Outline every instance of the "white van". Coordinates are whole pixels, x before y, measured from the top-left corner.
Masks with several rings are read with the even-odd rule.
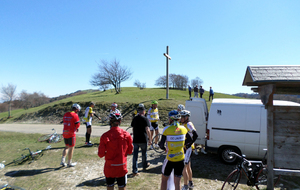
[[[185,109],[190,111],[191,113],[190,121],[191,119],[191,121],[194,125],[196,129],[198,136],[197,141],[196,139],[195,144],[198,144],[205,145],[206,139],[206,130],[208,114],[208,110],[207,105],[205,99],[199,98],[191,98],[190,100],[186,101],[185,108]]]
[[[217,153],[222,161],[228,164],[232,164],[236,162],[236,157],[233,157],[227,153],[234,151],[240,154],[245,154],[248,158],[257,159],[262,159],[265,153],[265,149],[267,148],[267,111],[261,101],[262,100],[250,99],[214,99],[211,105],[207,127],[207,137],[205,147],[205,151],[210,152]],[[278,106],[283,105],[296,106],[300,106],[300,104],[287,101],[273,100],[273,104]],[[202,108],[198,109],[202,111]]]

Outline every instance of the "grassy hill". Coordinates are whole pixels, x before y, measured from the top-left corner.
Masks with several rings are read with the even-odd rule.
[[[91,101],[96,103],[94,110],[103,118],[108,115],[107,111],[110,107],[111,103],[115,102],[119,105],[118,108],[123,115],[124,121],[131,122],[131,115],[139,103],[143,103],[148,110],[152,100],[158,100],[158,108],[162,122],[167,120],[167,114],[170,110],[177,109],[177,104],[185,104],[185,101],[189,99],[188,91],[177,90],[173,89],[169,89],[169,99],[166,99],[166,90],[159,88],[146,88],[142,90],[135,87],[124,87],[120,94],[115,94],[115,92],[111,90],[88,93],[66,98],[37,107],[28,109],[18,109],[12,111],[12,118],[7,118],[7,112],[0,113],[0,123],[10,123],[14,122],[23,123],[48,123],[52,124],[61,122],[65,112],[70,111],[72,103],[78,103],[82,108],[78,116],[83,117],[84,111]],[[240,97],[219,93],[215,93],[214,98],[238,98]],[[206,91],[203,97],[207,102],[209,109],[211,104],[208,100],[209,93]],[[98,123],[98,122],[95,118],[93,122]]]

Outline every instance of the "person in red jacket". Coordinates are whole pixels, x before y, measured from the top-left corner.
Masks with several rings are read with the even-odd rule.
[[[133,150],[132,138],[130,134],[126,131],[120,128],[121,119],[122,117],[120,113],[111,113],[109,116],[111,129],[102,135],[100,139],[100,143],[98,149],[98,155],[100,158],[105,157],[104,173],[106,178],[107,190],[114,190],[114,183],[116,179],[119,189],[120,190],[126,190],[127,176],[128,171],[127,168],[127,155],[132,154]]]
[[[70,112],[65,113],[63,119],[64,128],[63,129],[63,134],[65,145],[62,156],[61,163],[62,166],[74,167],[76,164],[77,163],[72,163],[72,158],[76,141],[76,132],[78,132],[78,129],[80,125],[80,120],[77,113],[81,110],[81,109],[80,105],[76,104],[73,104],[72,107],[72,111]],[[68,164],[65,163],[65,158],[68,153]]]

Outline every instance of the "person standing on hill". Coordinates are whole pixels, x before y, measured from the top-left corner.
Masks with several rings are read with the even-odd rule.
[[[204,90],[201,85],[199,90],[200,94],[200,97],[201,99],[205,91]]]
[[[78,116],[78,113],[81,109],[80,105],[76,104],[73,104],[72,107],[72,111],[70,112],[65,113],[63,119],[64,128],[63,129],[63,135],[64,139],[65,147],[63,151],[60,165],[64,166],[73,167],[77,164],[76,163],[72,163],[72,158],[76,141],[76,132],[78,132],[78,128],[80,127],[80,120]],[[66,165],[65,160],[65,159],[68,154],[68,162]]]
[[[188,86],[189,94],[189,98],[191,98],[191,92],[192,90],[189,84]]]
[[[198,99],[198,86],[197,84],[194,88],[194,97],[197,97]]]
[[[95,113],[93,110],[93,109],[95,105],[95,103],[91,102],[90,101],[89,107],[86,108],[85,112],[84,119],[86,123],[86,136],[85,134],[86,138],[85,145],[88,146],[93,146],[92,142],[91,144],[90,138],[92,130],[92,118]]]
[[[110,126],[111,126],[110,130],[106,132],[101,136],[99,145],[98,150],[98,155],[100,158],[105,157],[104,173],[106,178],[107,190],[113,190],[115,181],[117,181],[118,186],[119,190],[125,190],[127,182],[127,172],[128,174],[127,165],[127,155],[132,154],[133,149],[132,138],[130,134],[126,131],[120,128],[121,121],[122,117],[120,113],[112,113],[109,115],[110,121]]]
[[[147,160],[147,142],[151,142],[149,141],[150,133],[150,129],[149,131],[150,124],[149,120],[145,117],[145,110],[144,106],[139,106],[137,109],[137,114],[133,119],[131,123],[131,125],[133,128],[133,144],[134,148],[133,155],[133,161],[132,168],[133,176],[135,176],[139,175],[138,170],[138,163],[137,163],[139,147],[142,151],[142,160],[143,170],[144,170],[150,166],[150,164]]]
[[[212,88],[213,87],[210,87],[209,96],[209,100],[210,102],[210,98],[211,96],[213,101],[214,92]]]
[[[159,117],[158,110],[157,105],[158,107],[158,102],[156,101],[152,101],[152,105],[151,107],[148,111],[147,116],[151,124],[150,129],[150,141],[152,140],[154,131],[155,131],[155,135],[159,134],[158,133],[158,128],[159,130],[158,125]],[[156,137],[154,147],[151,145],[150,149],[157,148],[159,148],[158,143],[157,145],[158,141],[158,137],[157,139]]]

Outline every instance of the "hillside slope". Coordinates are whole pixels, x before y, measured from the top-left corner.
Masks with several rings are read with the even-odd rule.
[[[71,105],[74,103],[78,103],[82,108],[78,115],[83,118],[84,111],[91,101],[97,103],[94,109],[100,117],[105,118],[108,114],[107,110],[109,110],[111,103],[115,102],[119,105],[118,108],[124,116],[124,122],[128,124],[132,118],[132,114],[139,103],[143,103],[148,110],[150,108],[152,100],[156,100],[159,102],[158,106],[161,122],[167,121],[167,115],[170,110],[177,109],[177,104],[185,104],[185,101],[188,100],[188,91],[170,89],[169,94],[169,99],[166,99],[166,90],[159,88],[146,88],[142,90],[132,87],[124,87],[120,94],[115,94],[114,91],[108,90],[104,92],[102,91],[79,95],[67,98],[37,107],[26,110],[22,109],[14,110],[12,112],[12,118],[7,118],[7,113],[0,113],[0,123],[10,123],[14,122],[19,123],[41,123],[58,124],[62,119],[65,112],[70,111]],[[238,97],[219,93],[215,93],[214,98],[240,98]],[[204,92],[204,99],[206,99],[209,109],[211,102],[208,102],[208,92]],[[100,124],[96,118],[93,120],[96,124]]]

